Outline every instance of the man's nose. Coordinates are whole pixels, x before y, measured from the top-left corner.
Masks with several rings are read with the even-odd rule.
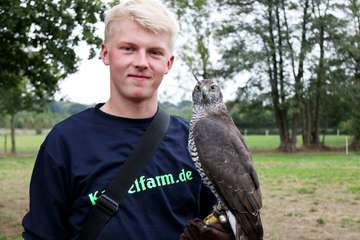
[[[146,53],[145,51],[141,51],[141,50],[137,52],[134,60],[134,66],[140,70],[143,70],[148,68],[148,62],[147,58]]]

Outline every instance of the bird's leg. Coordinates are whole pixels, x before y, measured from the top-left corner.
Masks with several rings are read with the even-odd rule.
[[[215,205],[213,206],[213,210],[211,214],[210,214],[204,219],[204,223],[208,225],[213,224],[219,221],[219,216],[221,215],[222,207],[219,207],[224,205],[220,202],[220,201]]]
[[[216,206],[214,210],[214,212],[217,217],[222,224],[224,224],[228,222],[228,218],[227,217],[226,212],[228,209],[223,202],[219,201]]]
[[[214,213],[214,212],[210,213],[203,221],[206,225],[210,225],[215,223],[218,222],[218,218],[217,217]]]
[[[228,210],[227,207],[223,204],[224,203],[219,201],[215,207],[214,211],[215,210],[221,212],[226,212],[224,211]]]

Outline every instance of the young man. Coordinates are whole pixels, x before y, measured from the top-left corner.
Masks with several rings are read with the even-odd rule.
[[[171,69],[174,59],[172,53],[177,32],[177,23],[173,15],[160,2],[153,0],[129,0],[117,5],[108,12],[105,19],[106,29],[101,54],[103,63],[108,66],[110,71],[111,93],[108,101],[74,115],[54,127],[41,146],[35,163],[30,186],[30,209],[23,219],[24,239],[77,239],[90,210],[103,190],[119,170],[150,123],[158,108],[157,90],[164,76]],[[105,226],[97,239],[130,239],[143,240],[147,239],[166,240],[178,239],[188,221],[197,217],[203,218],[210,212],[216,200],[207,188],[203,186],[187,150],[188,122],[176,117],[171,117],[169,128],[153,156],[128,191],[121,203],[118,211]]]

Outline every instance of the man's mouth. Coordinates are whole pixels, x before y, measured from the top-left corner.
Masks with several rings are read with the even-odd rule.
[[[152,78],[149,76],[143,75],[133,74],[129,74],[128,77],[130,77],[140,79],[144,79],[144,80]]]

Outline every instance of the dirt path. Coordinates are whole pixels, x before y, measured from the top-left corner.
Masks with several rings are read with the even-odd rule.
[[[22,218],[24,215],[28,206],[28,198],[26,192],[20,192],[19,187],[16,183],[12,189],[13,193],[8,195],[4,194],[0,199],[0,236],[2,235],[12,237],[20,235],[22,231],[21,222]],[[0,183],[0,191],[6,193],[2,188]],[[9,193],[10,191],[6,192]],[[13,198],[9,197],[12,196]]]
[[[289,240],[294,239],[305,240],[360,240],[360,195],[346,193],[337,189],[322,189],[307,193],[301,193],[287,189],[281,189],[281,186],[271,188],[264,186],[263,190],[264,200],[264,207],[262,213],[265,235],[265,239],[272,240]]]

